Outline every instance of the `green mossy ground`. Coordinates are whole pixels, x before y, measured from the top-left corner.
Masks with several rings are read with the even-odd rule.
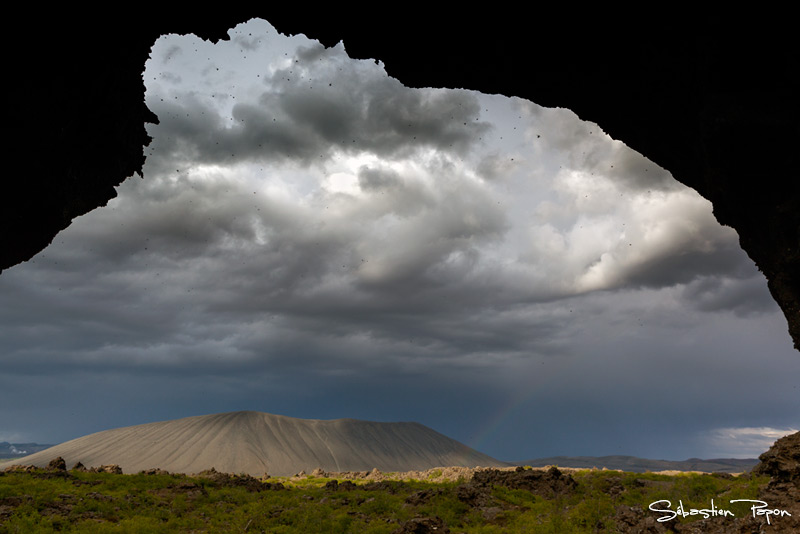
[[[355,488],[325,486],[331,479],[310,477],[293,483],[287,479],[271,479],[269,489],[255,491],[252,484],[238,486],[227,481],[172,475],[118,475],[102,473],[34,471],[0,473],[0,534],[51,532],[126,533],[222,532],[315,533],[390,533],[414,517],[440,517],[453,533],[581,533],[616,532],[619,507],[636,507],[657,518],[657,513],[646,510],[651,502],[663,499],[682,501],[686,508],[708,508],[713,498],[718,507],[738,498],[756,498],[759,486],[767,483],[768,478],[688,474],[673,476],[602,471],[580,471],[572,474],[578,486],[567,494],[548,498],[525,490],[494,486],[484,490],[488,496],[479,504],[466,500],[458,488],[466,482],[435,483],[424,481],[369,483],[358,481]],[[698,517],[673,520],[688,521]]]

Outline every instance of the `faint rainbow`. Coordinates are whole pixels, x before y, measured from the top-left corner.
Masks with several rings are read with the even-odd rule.
[[[471,448],[480,451],[487,441],[522,407],[528,403],[540,390],[540,386],[549,380],[552,375],[556,372],[556,366],[542,361],[538,368],[537,372],[531,376],[530,383],[530,387],[522,390],[510,397],[508,401],[502,405],[495,415],[486,420],[480,428],[472,437],[469,441]],[[503,459],[506,460],[516,460],[514,459]]]

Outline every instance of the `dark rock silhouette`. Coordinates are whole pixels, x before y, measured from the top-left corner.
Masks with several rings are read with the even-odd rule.
[[[577,483],[572,476],[561,472],[558,468],[552,467],[546,471],[532,470],[519,467],[513,471],[504,471],[492,469],[477,471],[473,476],[470,485],[480,488],[495,485],[503,486],[513,489],[523,489],[548,498],[569,493],[577,487]]]
[[[256,492],[274,489],[285,489],[284,485],[279,483],[265,483],[245,473],[239,474],[232,474],[219,472],[213,468],[203,471],[196,476],[202,478],[210,480],[222,487],[242,487],[251,492]]]
[[[752,469],[752,473],[759,475],[767,475],[777,482],[789,482],[800,488],[800,432],[785,436],[777,440],[770,449],[759,456],[760,463]]]
[[[800,532],[800,431],[777,440],[769,450],[759,456],[760,462],[752,471],[753,474],[770,476],[770,482],[759,494],[759,498],[769,504],[771,508],[778,508],[787,511],[793,515],[789,517],[781,517],[779,526],[783,529],[775,532]]]

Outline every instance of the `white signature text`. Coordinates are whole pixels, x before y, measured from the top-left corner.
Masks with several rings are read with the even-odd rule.
[[[650,511],[665,514],[657,519],[658,522],[665,522],[673,519],[679,516],[684,517],[696,515],[701,515],[705,518],[720,516],[736,517],[731,510],[717,507],[712,498],[710,508],[704,508],[700,509],[692,508],[686,509],[680,499],[676,510],[673,510],[671,501],[665,499],[653,502],[649,506]],[[782,510],[777,508],[771,509],[767,503],[761,500],[741,499],[729,500],[729,503],[752,503],[750,509],[754,518],[761,516],[765,516],[768,524],[771,524],[771,516],[780,517],[792,515],[786,510]]]

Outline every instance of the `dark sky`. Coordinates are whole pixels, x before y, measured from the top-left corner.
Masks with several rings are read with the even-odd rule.
[[[231,30],[231,39],[215,45],[192,36],[166,36],[156,42],[144,74],[147,104],[158,116],[143,176],[127,179],[109,205],[78,219],[37,257],[0,275],[0,366],[0,441],[59,442],[104,429],[215,412],[255,410],[302,418],[418,421],[500,459],[517,460],[544,456],[626,454],[657,458],[756,456],[780,436],[800,428],[800,355],[792,349],[784,317],[768,293],[765,279],[739,246],[736,232],[715,222],[711,204],[656,165],[565,109],[547,109],[517,98],[446,89],[411,89],[387,75],[380,60],[350,60],[342,43],[329,50],[303,36],[281,36],[267,22],[255,20]]]

